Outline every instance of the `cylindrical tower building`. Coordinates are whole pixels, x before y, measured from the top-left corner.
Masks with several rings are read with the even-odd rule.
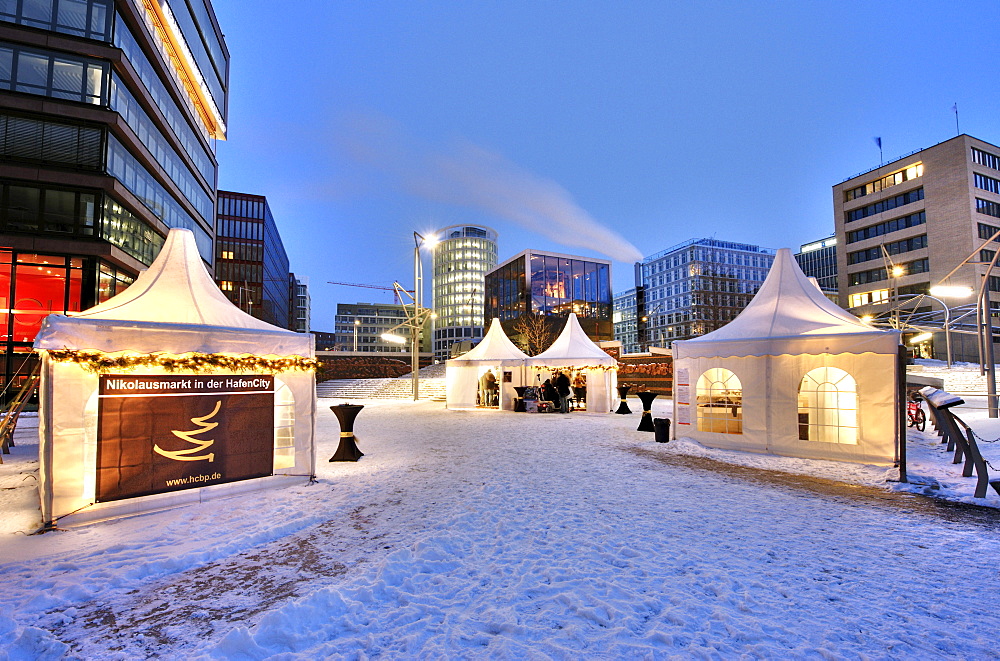
[[[451,345],[460,342],[475,342],[482,338],[484,331],[484,275],[497,265],[497,232],[491,228],[480,225],[454,225],[439,230],[436,234],[438,241],[433,250],[433,306],[436,317],[434,324],[433,345],[435,362],[450,358]]]

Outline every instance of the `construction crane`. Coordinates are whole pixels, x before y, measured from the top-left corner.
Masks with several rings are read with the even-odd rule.
[[[394,292],[394,299],[397,304],[403,304],[398,291],[394,286],[383,286],[370,284],[328,281],[328,284],[346,286],[365,288],[376,289]],[[414,294],[413,290],[404,290],[409,294]]]

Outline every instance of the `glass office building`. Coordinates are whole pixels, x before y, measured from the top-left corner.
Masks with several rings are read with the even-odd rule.
[[[436,317],[434,321],[433,342],[434,357],[437,362],[449,358],[452,344],[468,341],[477,341],[483,337],[484,327],[483,309],[484,301],[484,275],[497,265],[497,232],[488,227],[479,225],[456,225],[444,228],[435,233],[438,240],[433,249],[433,307]]]
[[[293,306],[290,297],[294,290],[290,281],[289,260],[265,196],[219,190],[218,195],[218,210],[216,252],[216,281],[228,298],[246,312],[266,322],[290,330],[290,314]]]
[[[229,55],[211,4],[208,0],[141,2],[134,0],[15,0],[0,3],[0,284],[3,360],[0,372],[8,383],[31,356],[30,347],[44,315],[86,309],[123,290],[156,256],[170,227],[191,229],[205,262],[212,267],[217,173],[215,142],[225,137]]]
[[[837,247],[835,235],[826,238],[801,245],[800,251],[793,256],[806,276],[815,278],[821,289],[830,296],[836,297],[838,292],[837,273]]]
[[[562,329],[564,318],[571,312],[575,312],[582,327],[593,341],[614,340],[612,320],[611,263],[605,260],[532,250],[526,250],[503,262],[485,276],[486,295],[485,318],[499,318],[511,339],[520,334],[514,328],[522,315],[541,315],[552,320],[552,327],[557,332]]]

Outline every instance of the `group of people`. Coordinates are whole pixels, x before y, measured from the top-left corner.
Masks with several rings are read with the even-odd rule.
[[[575,398],[578,403],[586,401],[586,381],[582,374],[577,372],[571,382],[568,375],[562,371],[556,371],[553,377],[544,381],[541,388],[542,399],[558,404],[559,413],[568,413],[570,409],[570,399]]]
[[[556,371],[552,378],[545,380],[541,386],[540,399],[557,405],[559,412],[566,413],[570,412],[570,400],[575,398],[578,406],[586,401],[586,380],[582,372],[578,372],[572,377],[572,381],[565,371]],[[488,370],[479,377],[478,402],[480,406],[489,407],[499,406],[499,383],[492,370]]]

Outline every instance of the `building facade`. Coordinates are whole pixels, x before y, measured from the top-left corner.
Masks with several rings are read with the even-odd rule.
[[[334,351],[340,351],[362,353],[374,353],[409,354],[409,329],[397,327],[406,321],[406,313],[403,305],[366,303],[344,304],[337,304],[334,334]],[[428,333],[422,333],[420,353],[427,353],[431,351],[431,340]],[[396,343],[383,339],[382,335],[388,333],[407,339],[406,343]]]
[[[612,318],[611,262],[606,260],[533,250],[526,250],[507,260],[488,273],[485,278],[486,300],[485,319],[499,318],[507,334],[513,339],[523,342],[522,332],[518,330],[520,318],[539,314],[549,321],[553,332],[561,330],[563,321],[570,312],[575,312],[583,329],[593,341],[603,341],[615,339]]]
[[[640,306],[637,299],[636,320],[638,351],[646,351],[650,347],[667,347],[674,341],[696,337],[718,329],[736,317],[754,296],[766,277],[776,251],[754,245],[709,239],[692,239],[647,257],[636,265],[636,285],[644,292]]]
[[[633,288],[613,296],[613,311],[612,315],[614,332],[614,339],[622,343],[621,353],[639,353],[638,318],[638,304],[637,293],[642,288]]]
[[[308,280],[298,278],[294,274],[290,274],[289,278],[292,289],[290,293],[291,308],[290,313],[290,329],[299,332],[310,332],[311,318],[311,298],[309,293]]]
[[[289,261],[265,196],[219,190],[218,195],[218,206],[215,279],[229,300],[251,315],[266,322],[285,329],[290,329],[290,282]]]
[[[802,245],[799,252],[793,256],[806,276],[815,278],[821,290],[836,301],[838,300],[837,263],[837,251],[836,236],[831,236]]]
[[[964,263],[972,254],[974,262],[989,262],[1000,245],[996,240],[979,251],[980,246],[1000,230],[1000,147],[964,134],[833,185],[835,229],[838,246],[838,281],[841,305],[859,316],[883,314],[890,308],[907,302],[938,284],[969,287],[977,291],[986,273],[986,264]],[[978,360],[975,337],[953,333],[956,359]],[[991,307],[1000,308],[1000,280],[991,274],[989,285]],[[933,345],[933,357],[945,358],[943,333],[936,333]],[[927,309],[941,307],[926,298],[920,304]],[[942,302],[948,306],[972,302],[968,299]]]
[[[205,263],[212,267],[216,176],[215,140],[225,138],[229,53],[209,0],[179,3],[100,0],[22,0],[0,3],[0,290],[5,301],[2,340],[5,383],[20,370],[44,315],[86,309],[122,291],[156,256],[170,227],[191,229]]]
[[[483,337],[484,327],[483,307],[484,303],[484,275],[497,265],[497,232],[488,227],[479,225],[456,225],[444,228],[435,233],[437,241],[433,249],[433,309],[436,316],[433,327],[433,342],[434,360],[439,361],[449,359],[451,345],[465,341],[477,341]]]

